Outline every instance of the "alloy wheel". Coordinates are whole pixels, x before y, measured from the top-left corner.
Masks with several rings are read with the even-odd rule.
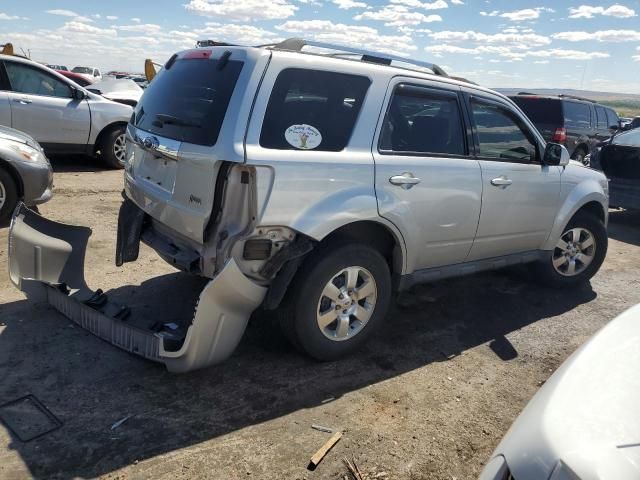
[[[2,209],[6,201],[6,197],[7,195],[5,187],[2,181],[0,181],[0,209]]]
[[[113,152],[115,156],[120,163],[124,164],[126,151],[125,134],[123,133],[117,136],[114,142],[113,147]]]
[[[564,276],[573,276],[581,274],[591,263],[594,259],[596,248],[596,241],[594,235],[588,230],[581,227],[576,227],[568,230],[562,235],[553,252],[552,263],[556,272]]]
[[[342,341],[350,339],[362,331],[374,312],[377,298],[377,287],[374,277],[367,269],[357,266],[352,266],[343,269],[334,275],[324,288],[320,297],[317,308],[317,323],[324,336],[334,341]]]

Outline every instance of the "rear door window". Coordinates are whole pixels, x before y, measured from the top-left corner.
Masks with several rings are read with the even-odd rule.
[[[471,104],[473,119],[475,124],[480,157],[522,163],[529,163],[535,159],[536,149],[536,143],[532,134],[517,115],[506,108],[496,104],[472,98]]]
[[[133,119],[134,126],[161,136],[198,145],[212,146],[216,143],[233,92],[244,63],[231,58],[219,69],[219,61],[206,58],[192,58],[178,59],[168,68],[162,69],[148,86],[141,100],[137,105]]]
[[[596,112],[597,120],[597,128],[600,129],[607,129],[608,127],[608,120],[604,108],[596,106],[595,108]]]
[[[569,101],[564,101],[563,105],[564,109],[565,128],[583,129],[587,129],[591,128],[591,109],[588,104]]]
[[[457,94],[453,92],[448,92],[408,85],[399,85],[394,92],[385,120],[381,135],[380,146],[381,151],[433,154],[458,155],[466,155],[466,149],[464,131],[461,112]]]
[[[269,100],[263,123],[259,144],[266,149],[288,149],[330,151],[342,151],[349,141],[366,94],[371,82],[369,78],[363,76],[315,70],[293,68],[284,70],[278,75]]]

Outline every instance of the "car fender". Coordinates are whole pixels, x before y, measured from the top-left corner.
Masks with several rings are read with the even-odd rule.
[[[96,94],[88,93],[87,101],[91,114],[91,126],[88,143],[90,145],[96,144],[98,137],[106,128],[119,123],[124,124],[128,123],[133,112],[133,107],[108,100]]]
[[[550,234],[542,248],[544,250],[550,250],[554,249],[557,242],[566,226],[580,208],[589,203],[594,201],[600,204],[604,211],[604,222],[606,227],[608,219],[608,193],[600,182],[595,178],[590,178],[581,181],[573,187],[569,193],[565,196],[564,201],[559,209],[553,224]]]
[[[377,201],[373,187],[368,185],[356,185],[338,189],[297,211],[290,211],[289,218],[284,218],[280,215],[274,216],[274,210],[283,211],[279,209],[274,209],[274,195],[270,198],[266,213],[262,220],[261,224],[278,225],[284,225],[315,240],[320,242],[334,232],[345,226],[357,222],[372,222],[382,225],[391,233],[400,249],[402,256],[402,275],[406,270],[406,245],[402,233],[397,226],[380,216],[378,212]]]

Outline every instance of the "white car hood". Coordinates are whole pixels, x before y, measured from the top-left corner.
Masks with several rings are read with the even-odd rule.
[[[538,392],[520,415],[494,453],[504,455],[515,480],[536,480],[547,479],[560,460],[582,480],[595,479],[640,479],[640,304],[613,320],[577,351],[559,368]],[[573,478],[554,475],[554,479]]]
[[[90,91],[101,95],[111,100],[129,100],[137,103],[144,92],[133,80],[127,79],[107,79],[95,83],[84,88]]]

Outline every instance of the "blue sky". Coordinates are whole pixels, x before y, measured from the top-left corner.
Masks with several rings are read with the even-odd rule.
[[[175,51],[194,46],[196,39],[212,39],[244,44],[270,43],[284,38],[297,36],[385,51],[435,62],[453,74],[460,75],[490,87],[539,87],[578,88],[626,93],[640,93],[640,0],[625,0],[621,3],[597,0],[593,3],[576,0],[537,1],[505,0],[191,0],[124,1],[24,0],[0,3],[0,44],[9,41],[29,52],[34,60],[69,65],[89,65],[109,69],[141,71],[144,59],[148,57],[162,63]]]

